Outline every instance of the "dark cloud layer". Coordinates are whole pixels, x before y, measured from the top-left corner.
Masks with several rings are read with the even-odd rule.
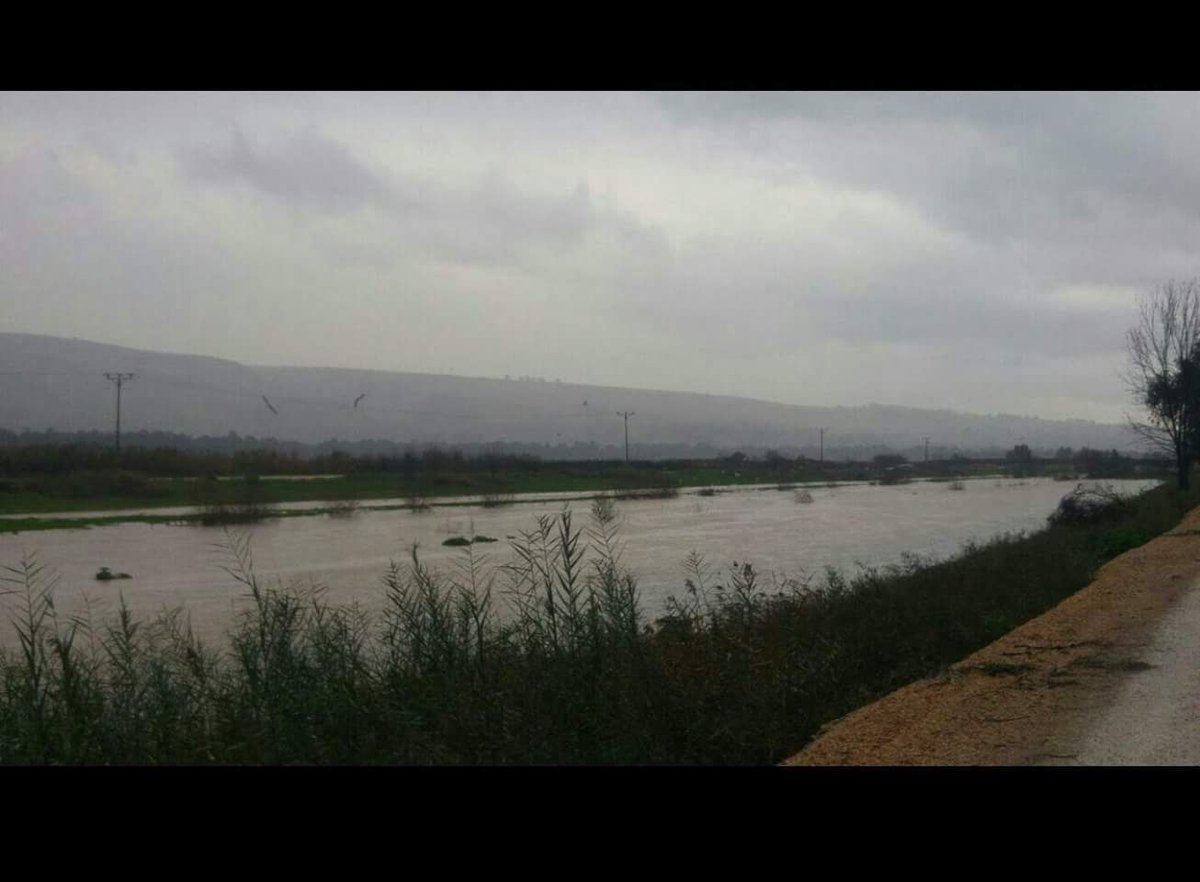
[[[189,175],[206,182],[245,184],[284,202],[326,210],[355,208],[367,203],[390,204],[396,196],[385,180],[354,159],[346,148],[308,128],[288,138],[273,149],[253,146],[241,128],[233,130],[231,143],[219,149],[189,148],[181,151],[182,165]]]
[[[578,180],[570,192],[526,193],[497,171],[477,173],[466,185],[453,186],[415,176],[376,171],[354,156],[349,148],[310,127],[279,139],[272,145],[254,145],[240,128],[233,131],[229,143],[215,149],[192,146],[179,149],[179,163],[186,176],[204,185],[244,185],[287,206],[336,214],[371,207],[384,214],[396,245],[410,244],[450,260],[471,264],[494,264],[517,259],[528,247],[571,248],[599,229],[606,229],[634,249],[655,251],[663,248],[662,235],[627,215],[599,210],[592,201],[586,181]]]
[[[1070,249],[1087,248],[1100,259],[1109,246],[1128,242],[1193,242],[1200,229],[1200,167],[1192,160],[1200,146],[1200,100],[1195,95],[1081,94],[742,94],[666,96],[658,98],[668,113],[686,126],[709,128],[734,138],[746,138],[780,157],[791,157],[823,178],[850,186],[886,191],[916,206],[937,222],[993,244],[1029,240]]]

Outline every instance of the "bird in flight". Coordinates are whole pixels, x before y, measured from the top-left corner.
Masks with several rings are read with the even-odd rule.
[[[367,393],[363,393],[354,399],[353,407],[356,408],[361,400],[366,397]]]
[[[263,400],[272,413],[278,415],[278,411],[271,403],[265,395],[261,395]]]

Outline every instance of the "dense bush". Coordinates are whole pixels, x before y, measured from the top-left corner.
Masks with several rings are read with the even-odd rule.
[[[1101,523],[1118,519],[1130,511],[1130,502],[1110,486],[1100,486],[1088,487],[1080,484],[1072,491],[1063,497],[1056,509],[1048,518],[1049,524],[1062,526]]]

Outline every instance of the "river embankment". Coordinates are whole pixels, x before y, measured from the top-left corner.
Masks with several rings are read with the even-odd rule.
[[[1100,748],[1097,740],[1129,715],[1112,712],[1140,692],[1145,705],[1147,689],[1137,689],[1137,679],[1152,676],[1162,656],[1162,627],[1167,623],[1179,630],[1172,616],[1200,582],[1200,509],[1193,509],[1173,530],[1104,564],[1088,586],[938,675],[914,682],[828,725],[806,748],[786,761],[784,765],[1030,765],[1123,762],[1119,755]],[[1160,751],[1167,761],[1182,754]]]

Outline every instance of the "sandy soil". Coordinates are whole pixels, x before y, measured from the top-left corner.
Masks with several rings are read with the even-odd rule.
[[[1107,563],[1088,586],[1053,609],[951,667],[944,675],[916,682],[825,727],[806,749],[786,761],[784,765],[1039,765],[1200,762],[1200,744],[1181,744],[1195,735],[1200,714],[1200,590],[1190,591],[1200,583],[1200,509],[1195,509],[1174,530]]]

